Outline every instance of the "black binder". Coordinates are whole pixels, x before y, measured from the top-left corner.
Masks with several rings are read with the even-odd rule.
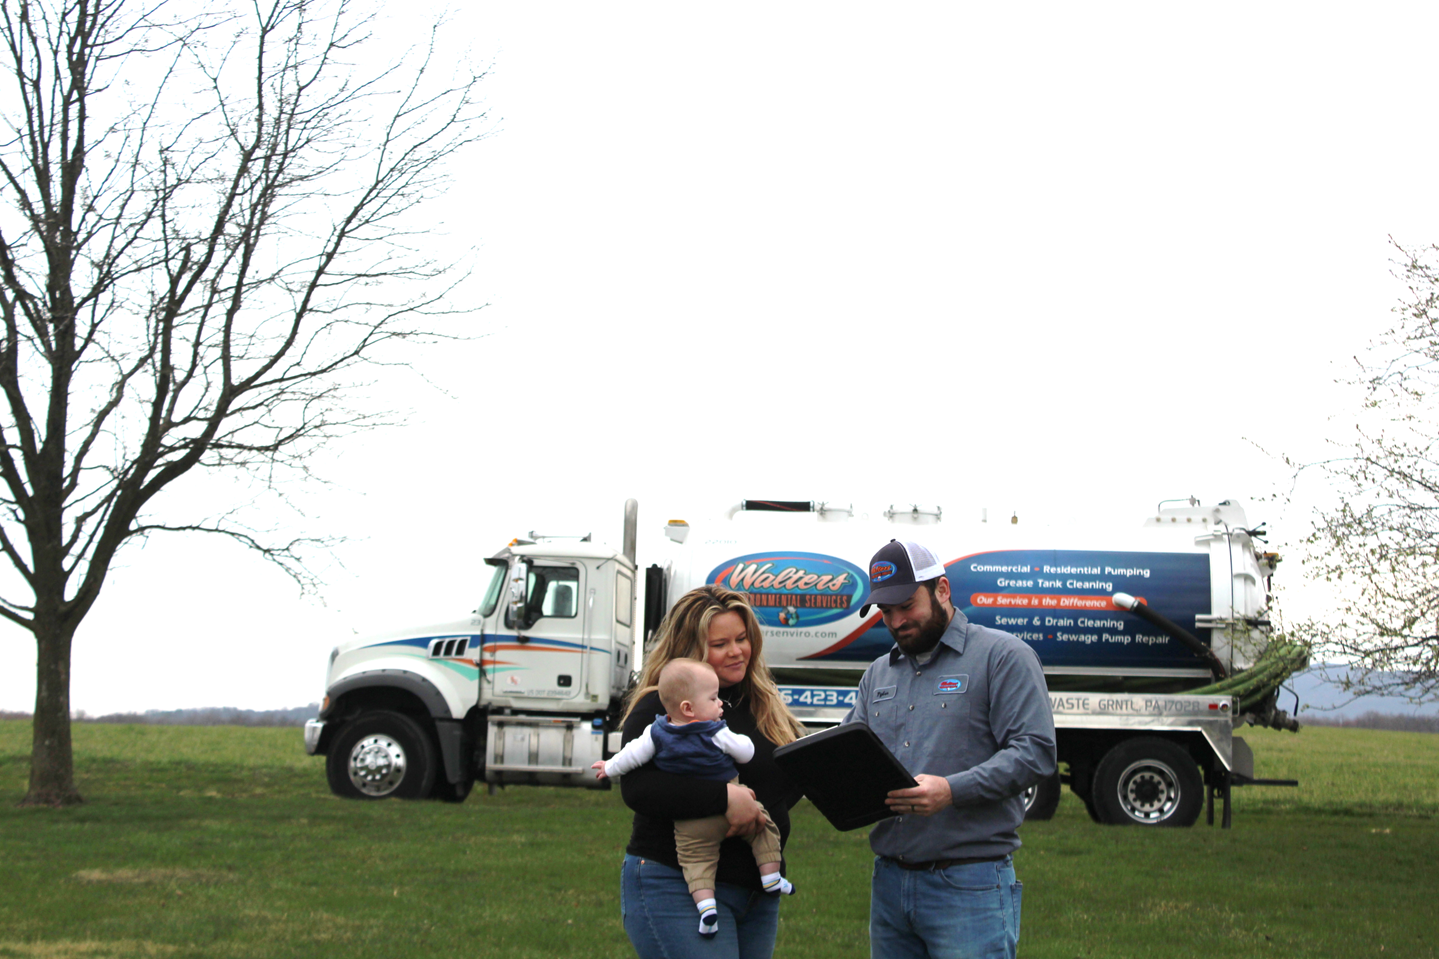
[[[773,759],[789,777],[802,788],[808,798],[838,830],[846,831],[865,826],[895,815],[884,803],[888,791],[916,787],[917,783],[868,726],[861,723],[848,723],[813,734],[777,748]]]

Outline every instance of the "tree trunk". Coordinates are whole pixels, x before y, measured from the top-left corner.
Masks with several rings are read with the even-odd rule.
[[[33,741],[28,792],[19,805],[60,807],[83,803],[74,782],[69,696],[73,629],[59,623],[42,623],[37,616],[34,630],[37,643],[37,685],[33,724]]]

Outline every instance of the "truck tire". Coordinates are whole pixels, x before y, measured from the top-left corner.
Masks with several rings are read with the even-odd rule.
[[[1052,820],[1060,800],[1061,784],[1058,771],[1025,791],[1022,795],[1025,805],[1025,821]]]
[[[340,730],[327,755],[327,776],[332,793],[343,798],[375,800],[388,798],[417,799],[427,797],[432,790],[438,765],[436,749],[431,736],[413,719],[401,713],[386,711],[375,711],[362,714]]]
[[[1183,748],[1167,740],[1154,737],[1140,737],[1120,742],[1105,755],[1095,771],[1092,795],[1094,810],[1101,822],[1113,825],[1143,825],[1187,828],[1195,823],[1203,806],[1203,782],[1196,762]]]

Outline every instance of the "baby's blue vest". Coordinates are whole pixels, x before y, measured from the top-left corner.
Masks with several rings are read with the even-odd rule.
[[[665,772],[727,782],[738,775],[734,761],[713,742],[713,736],[720,730],[726,728],[723,720],[693,722],[677,726],[670,724],[665,715],[659,715],[651,726],[651,736],[656,751],[654,760],[656,767]]]

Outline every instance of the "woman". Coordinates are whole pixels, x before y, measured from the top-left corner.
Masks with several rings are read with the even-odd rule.
[[[623,800],[636,812],[622,872],[621,909],[627,934],[641,959],[683,959],[703,956],[730,959],[767,959],[773,952],[778,922],[778,896],[764,894],[753,854],[742,837],[763,828],[765,807],[785,842],[789,829],[789,809],[800,797],[772,760],[774,749],[803,735],[803,729],[786,707],[762,657],[762,635],[756,618],[744,595],[713,584],[694,589],[680,599],[663,622],[657,644],[647,656],[639,687],[632,697],[622,730],[624,743],[637,738],[664,710],[657,693],[658,672],[673,659],[686,658],[707,662],[718,675],[725,722],[733,732],[749,736],[755,744],[755,757],[739,767],[740,785],[672,775],[647,764],[620,778]],[[673,821],[722,814],[730,820],[732,834],[721,847],[716,895],[720,916],[719,934],[709,939],[697,936],[695,906],[677,862]]]

